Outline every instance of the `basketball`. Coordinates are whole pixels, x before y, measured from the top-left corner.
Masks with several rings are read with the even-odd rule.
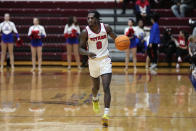
[[[128,49],[130,45],[130,41],[128,37],[124,35],[122,35],[118,36],[115,40],[115,45],[117,49],[122,51]]]

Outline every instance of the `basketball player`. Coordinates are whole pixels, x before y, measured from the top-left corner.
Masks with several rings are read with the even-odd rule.
[[[112,75],[112,67],[111,60],[109,56],[108,43],[108,34],[114,40],[115,40],[117,36],[116,35],[113,31],[111,27],[102,23],[100,23],[100,15],[97,11],[93,10],[94,11],[89,11],[88,16],[88,25],[85,30],[81,33],[80,38],[80,53],[83,55],[87,55],[89,58],[88,63],[89,61],[89,66],[90,76],[92,77],[93,85],[92,91],[93,97],[93,108],[94,112],[98,113],[100,111],[98,93],[100,86],[100,78],[102,79],[104,94],[104,104],[105,106],[103,118],[102,117],[103,126],[108,126],[110,102],[111,101],[110,86],[111,79]],[[86,45],[88,46],[88,50],[86,50]]]
[[[42,38],[45,38],[46,37],[46,33],[44,27],[41,25],[39,25],[39,20],[38,18],[34,18],[33,20],[33,24],[35,24],[29,28],[28,36],[30,37],[31,41],[31,45],[32,61],[32,67],[33,65],[31,72],[34,72],[36,67],[36,52],[38,56],[38,70],[40,74],[42,72],[41,68],[42,60]]]
[[[3,65],[5,58],[7,50],[8,47],[8,49],[10,58],[11,68],[13,72],[14,69],[14,56],[13,52],[14,44],[13,45],[14,41],[14,38],[13,33],[15,33],[18,41],[19,40],[20,40],[17,29],[16,28],[14,23],[10,21],[10,14],[6,13],[4,16],[4,22],[0,23],[0,32],[2,32],[1,47],[1,68],[0,72],[3,72],[3,69],[4,65]]]

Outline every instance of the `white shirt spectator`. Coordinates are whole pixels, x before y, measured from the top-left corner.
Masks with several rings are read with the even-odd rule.
[[[70,26],[69,27],[67,23],[64,29],[64,34],[71,34],[73,29],[77,31],[78,34],[80,34],[80,27],[77,25],[73,24]]]
[[[145,36],[144,39],[147,43],[147,46],[149,44],[150,36],[150,28],[148,27],[144,27],[145,32]]]
[[[34,31],[39,31],[39,34],[37,35],[42,36],[42,34],[45,38],[46,37],[46,33],[44,27],[41,25],[34,25],[29,28],[28,36],[30,36],[33,30]]]
[[[134,28],[135,34],[138,38],[142,38],[140,37],[144,38],[145,37],[145,33],[143,28],[141,28],[138,26],[137,26]]]
[[[10,21],[5,21],[1,23],[0,24],[0,32],[3,31],[1,32],[7,35],[13,32],[17,34],[18,32],[16,28],[14,23]]]

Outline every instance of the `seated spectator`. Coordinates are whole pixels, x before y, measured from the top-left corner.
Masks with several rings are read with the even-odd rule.
[[[145,22],[149,23],[150,19],[149,21],[150,10],[149,1],[147,0],[137,0],[135,5],[136,11],[136,18],[138,22],[140,19],[146,20],[143,22],[147,23]]]
[[[196,76],[196,66],[195,68],[196,64],[196,36],[190,36],[189,39],[189,54],[191,58],[191,63],[194,64],[194,68],[192,72],[192,75]]]
[[[175,4],[171,7],[171,9],[174,15],[179,18],[181,17],[185,17],[185,15],[186,11],[192,9],[194,4],[193,2],[195,1],[192,0],[173,0]]]
[[[172,38],[172,32],[171,28],[167,28],[164,33],[162,38],[162,42],[160,43],[162,43],[162,47],[163,51],[166,55],[166,59],[168,63],[168,66],[171,66],[172,60],[172,56],[175,52],[176,54],[176,46],[174,40]]]
[[[137,26],[134,28],[135,34],[136,35],[138,40],[139,40],[137,46],[137,52],[140,52],[144,53],[146,48],[147,48],[147,44],[145,40],[144,41],[145,33],[143,27],[144,27],[143,20],[139,20],[138,22],[138,26]]]
[[[123,4],[122,2],[122,13],[120,14],[125,14],[126,12],[126,8],[130,1],[133,1],[134,4],[135,0],[122,0]]]
[[[177,47],[176,54],[177,61],[176,68],[179,68],[180,67],[179,63],[182,62],[182,57],[187,55],[188,53],[187,47],[188,43],[186,39],[186,36],[184,31],[182,30],[180,30],[179,33],[178,40],[174,39],[176,38],[171,38],[174,40]]]

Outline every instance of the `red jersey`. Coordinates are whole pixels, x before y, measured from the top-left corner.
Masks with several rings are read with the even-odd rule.
[[[180,47],[186,47],[187,46],[186,43],[185,38],[181,36],[178,37],[178,42]]]

